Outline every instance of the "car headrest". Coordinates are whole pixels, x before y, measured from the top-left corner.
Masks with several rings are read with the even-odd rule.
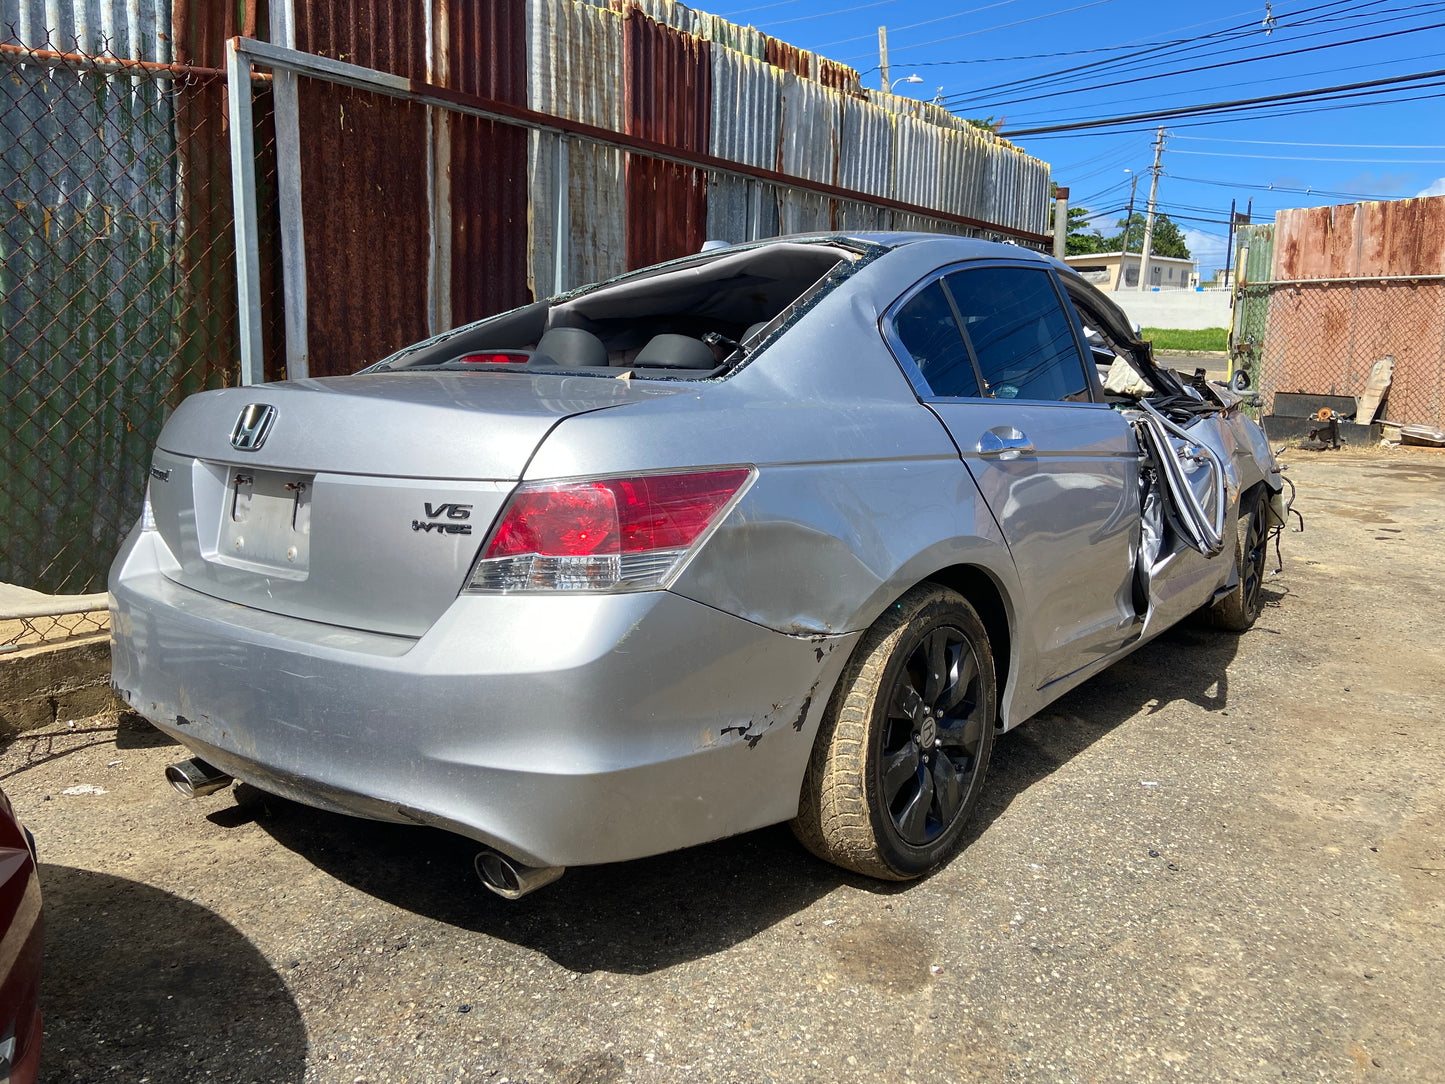
[[[543,333],[534,352],[534,362],[541,364],[550,363],[566,367],[606,367],[609,362],[606,346],[595,334],[579,328],[558,327],[550,329]]]
[[[641,349],[632,363],[637,368],[659,367],[713,370],[717,364],[712,349],[698,339],[683,335],[665,333],[656,335]]]
[[[744,332],[739,342],[747,342],[751,340],[766,327],[772,321],[759,321],[749,326]]]

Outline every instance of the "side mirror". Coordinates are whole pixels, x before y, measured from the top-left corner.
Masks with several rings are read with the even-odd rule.
[[[1240,369],[1235,371],[1231,377],[1229,383],[1229,387],[1237,393],[1241,393],[1248,389],[1251,385],[1251,381],[1247,370]]]

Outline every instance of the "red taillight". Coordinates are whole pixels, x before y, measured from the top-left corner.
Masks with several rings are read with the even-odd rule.
[[[529,360],[529,355],[525,353],[509,352],[484,352],[469,354],[457,359],[458,364],[523,364]]]
[[[591,482],[519,491],[512,501],[485,554],[486,558],[503,557],[531,553],[553,556],[575,556],[621,552],[616,497],[605,483]]]
[[[472,588],[493,590],[637,587],[659,585],[744,485],[752,472],[744,467],[726,470],[523,486],[515,493],[470,579]]]

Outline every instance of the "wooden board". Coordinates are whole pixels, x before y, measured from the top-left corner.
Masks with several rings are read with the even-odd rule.
[[[1360,424],[1368,424],[1373,421],[1384,396],[1388,391],[1391,383],[1395,359],[1393,355],[1387,355],[1374,362],[1365,390],[1356,413],[1356,422]]]

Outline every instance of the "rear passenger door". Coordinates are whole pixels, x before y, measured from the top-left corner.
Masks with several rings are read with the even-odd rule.
[[[1103,402],[1096,374],[1086,366],[1081,332],[1050,271],[1037,264],[990,263],[950,268],[919,284],[892,306],[884,320],[884,332],[921,398],[945,424],[1011,549],[1024,594],[1017,621],[1019,634],[1031,640],[1038,662],[1038,688],[1100,659],[1136,638],[1142,625],[1134,597],[1134,574],[1140,534],[1137,442],[1131,426]]]

